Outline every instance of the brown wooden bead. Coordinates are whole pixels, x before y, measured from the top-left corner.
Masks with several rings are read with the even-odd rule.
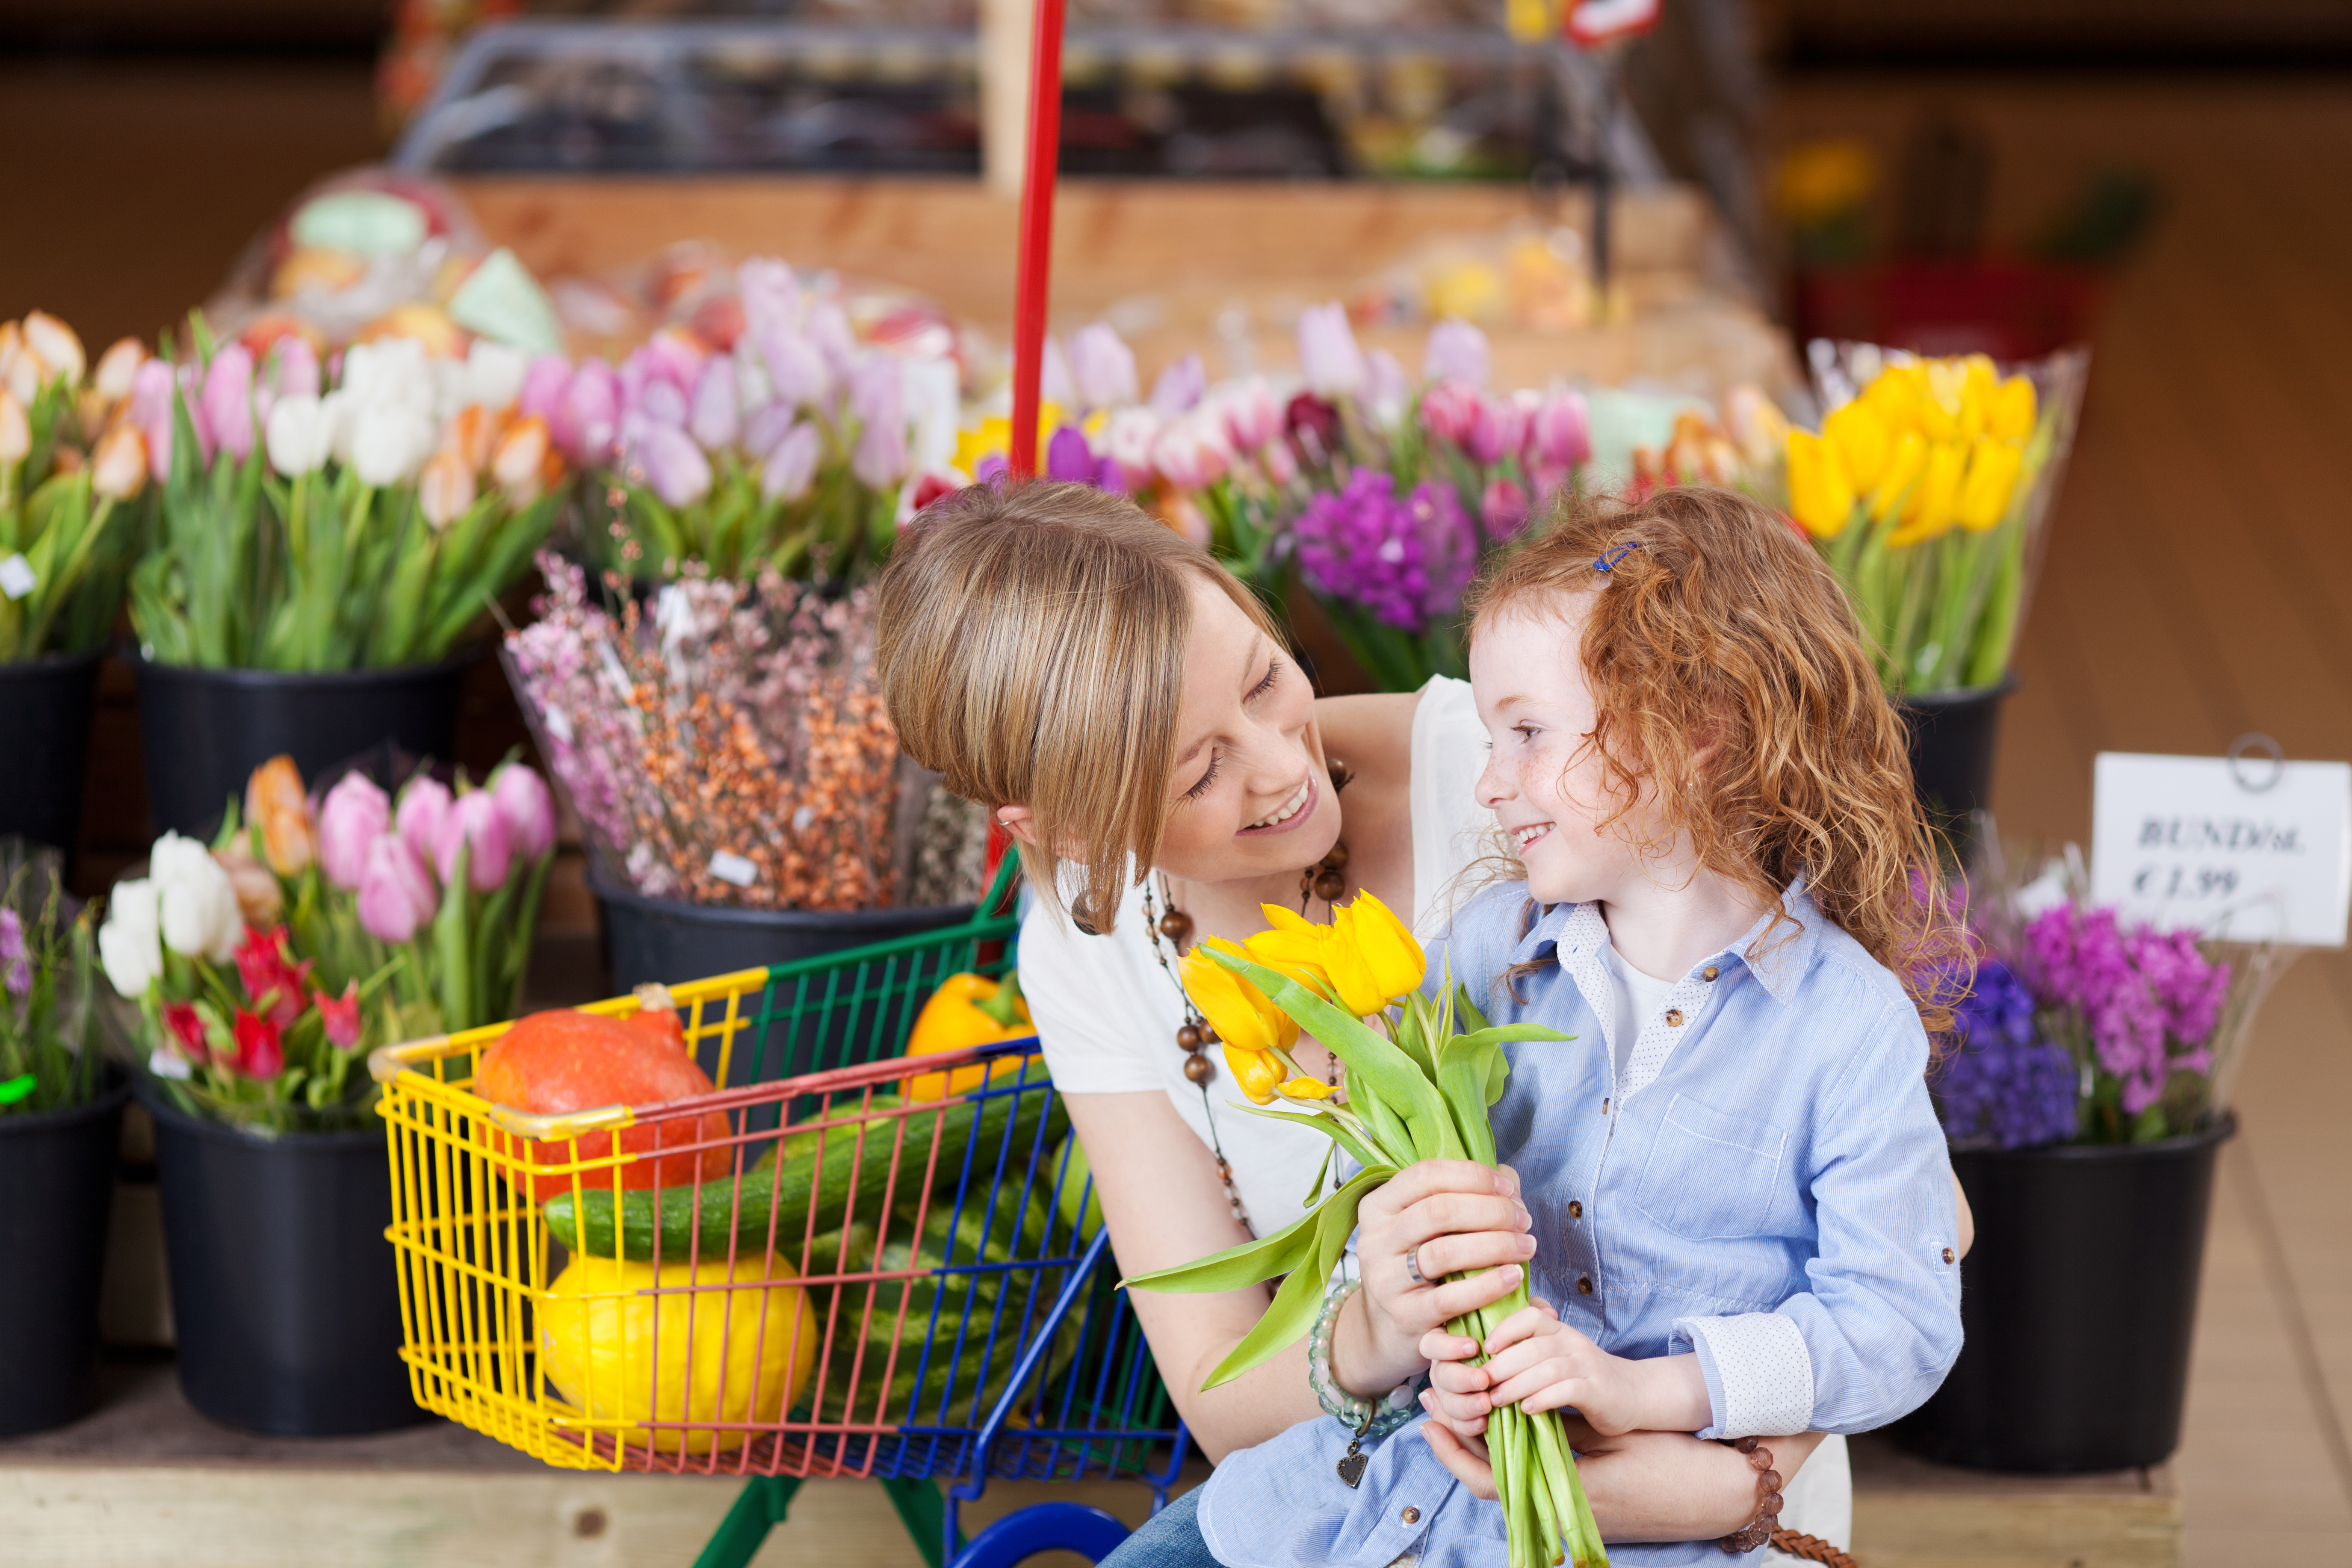
[[[1203,1020],[1197,1026],[1204,1044],[1213,1044],[1218,1042],[1220,1038],[1213,1026]]]
[[[1170,909],[1160,920],[1159,928],[1161,934],[1173,942],[1181,943],[1189,936],[1193,928],[1193,920],[1181,910]]]
[[[1780,1490],[1781,1479],[1777,1470],[1766,1469],[1759,1478],[1759,1488],[1766,1493],[1776,1494]]]
[[[1215,1067],[1212,1059],[1204,1054],[1196,1053],[1187,1057],[1183,1070],[1188,1080],[1196,1085],[1205,1085],[1214,1076]]]
[[[1322,858],[1321,865],[1328,869],[1338,870],[1343,869],[1349,862],[1349,849],[1342,839],[1335,843],[1330,850]]]
[[[1737,1450],[1744,1455],[1753,1453],[1758,1446],[1758,1440],[1753,1436],[1746,1436],[1737,1440],[1733,1445]]]
[[[1339,871],[1326,869],[1314,879],[1313,889],[1315,895],[1328,902],[1337,901],[1344,893],[1346,886],[1345,879]]]
[[[1181,1048],[1188,1052],[1198,1051],[1203,1043],[1200,1029],[1188,1022],[1176,1031],[1176,1040]]]

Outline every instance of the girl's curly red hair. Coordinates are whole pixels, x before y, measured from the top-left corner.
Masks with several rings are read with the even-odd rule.
[[[1646,784],[1668,829],[1685,833],[1702,865],[1771,906],[1800,872],[1821,910],[1903,981],[1930,1033],[1946,1031],[1969,964],[1931,827],[1914,793],[1903,724],[1884,692],[1843,589],[1810,544],[1760,502],[1728,489],[1677,485],[1627,508],[1568,499],[1541,534],[1502,558],[1470,594],[1471,634],[1506,613],[1538,610],[1565,594],[1592,594],[1580,651],[1598,717],[1586,743],[1599,753],[1607,787],[1630,808]]]

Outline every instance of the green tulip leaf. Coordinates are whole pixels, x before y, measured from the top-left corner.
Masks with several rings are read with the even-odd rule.
[[[1382,1166],[1364,1171],[1323,1203],[1301,1223],[1312,1226],[1312,1254],[1285,1279],[1265,1313],[1202,1384],[1203,1390],[1223,1384],[1271,1359],[1308,1331],[1321,1309],[1328,1283],[1356,1226],[1358,1209],[1363,1196],[1395,1173],[1392,1168]]]

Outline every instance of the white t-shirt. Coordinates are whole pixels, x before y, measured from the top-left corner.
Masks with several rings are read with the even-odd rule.
[[[1615,1081],[1623,1081],[1633,1047],[1649,1022],[1662,1013],[1676,983],[1654,977],[1633,967],[1612,947],[1604,947],[1603,955],[1614,995],[1616,1016],[1612,1050]]]
[[[1233,1107],[1239,1094],[1222,1061],[1206,1094],[1183,1077],[1184,1055],[1173,1037],[1186,1017],[1177,983],[1160,963],[1147,928],[1140,886],[1128,889],[1109,934],[1091,937],[1034,904],[1024,921],[1018,952],[1021,981],[1054,1082],[1065,1093],[1114,1093],[1161,1089],[1203,1144],[1223,1147],[1255,1233],[1265,1237],[1299,1217],[1330,1143],[1309,1129],[1247,1114]],[[1485,852],[1495,817],[1475,799],[1475,785],[1486,760],[1486,740],[1466,682],[1436,676],[1423,687],[1412,720],[1408,795],[1414,878],[1414,929],[1426,943],[1442,932],[1454,904],[1461,872]]]

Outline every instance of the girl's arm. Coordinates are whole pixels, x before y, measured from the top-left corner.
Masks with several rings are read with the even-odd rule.
[[[1706,1540],[1734,1533],[1755,1520],[1759,1500],[1758,1474],[1735,1448],[1677,1433],[1644,1431],[1604,1438],[1570,1414],[1561,1416],[1577,1458],[1578,1472],[1606,1542],[1617,1543]],[[1432,1419],[1423,1430],[1434,1454],[1473,1495],[1492,1501],[1496,1495],[1482,1437],[1441,1419]],[[1783,1489],[1818,1447],[1823,1433],[1763,1437]]]
[[[1234,1217],[1212,1156],[1161,1089],[1063,1096],[1086,1154],[1122,1278],[1176,1266],[1248,1241],[1247,1232]],[[1192,1439],[1213,1462],[1321,1414],[1307,1378],[1304,1345],[1297,1345],[1228,1384],[1203,1392],[1202,1382],[1258,1321],[1272,1299],[1264,1286],[1215,1295],[1134,1291],[1128,1294],[1162,1376]]]

